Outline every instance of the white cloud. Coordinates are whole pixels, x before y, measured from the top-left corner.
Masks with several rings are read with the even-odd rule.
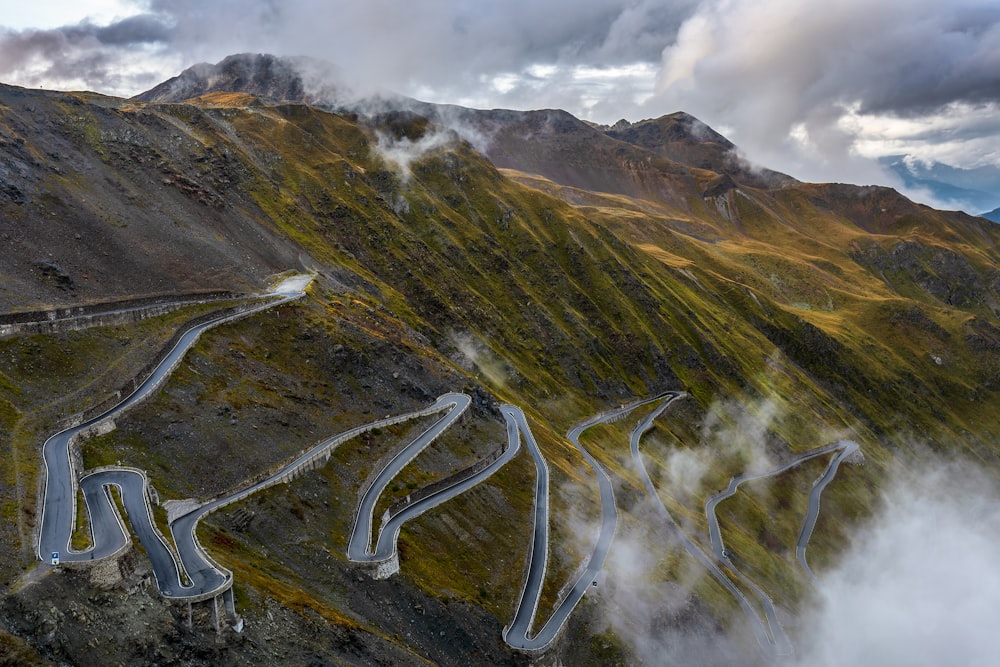
[[[411,164],[432,152],[457,144],[459,140],[457,135],[446,130],[427,133],[415,141],[405,137],[398,139],[382,133],[378,133],[375,147],[382,156],[392,165],[398,168],[404,180],[408,181],[411,175]],[[456,339],[456,343],[460,350],[475,363],[478,356],[475,352],[475,347],[472,340],[468,338]]]
[[[141,11],[134,0],[46,0],[42,2],[9,2],[4,8],[3,16],[0,20],[5,27],[17,30],[33,28],[38,29],[46,29],[78,23],[85,20],[98,24],[106,24],[115,20],[138,14]]]
[[[997,103],[975,104],[956,102],[930,113],[914,117],[903,118],[890,114],[862,113],[856,104],[847,109],[838,121],[839,127],[854,136],[854,150],[860,155],[867,157],[906,154],[924,163],[939,162],[970,168],[992,164],[1000,164],[1000,107]]]
[[[644,665],[681,665],[688,667],[746,664],[746,647],[740,645],[739,634],[731,629],[744,627],[743,616],[733,618],[728,629],[723,629],[702,604],[693,597],[692,590],[705,574],[701,566],[683,554],[683,549],[662,528],[663,520],[647,497],[629,509],[629,516],[639,519],[639,524],[620,522],[596,593],[601,603],[600,623],[610,627]],[[676,559],[673,564],[676,580],[663,581],[663,565]]]
[[[937,0],[843,0],[833,3],[804,0],[705,0],[681,27],[675,41],[664,49],[655,105],[667,100],[713,125],[731,125],[734,140],[754,160],[808,179],[874,183],[885,178],[868,158],[889,152],[946,157],[952,165],[968,166],[997,160],[997,128],[987,121],[1000,95],[996,73],[1000,60],[1000,7],[990,0],[942,3]]]
[[[996,626],[1000,591],[1000,499],[995,479],[987,479],[982,472],[968,466],[936,464],[925,460],[928,469],[916,476],[898,478],[887,491],[884,504],[870,528],[855,539],[848,553],[835,569],[820,576],[817,609],[803,621],[798,664],[803,667],[907,665],[913,667],[947,665],[977,667],[997,664]]]

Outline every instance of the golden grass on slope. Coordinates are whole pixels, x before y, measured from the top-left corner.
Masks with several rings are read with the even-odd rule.
[[[648,253],[669,267],[677,269],[690,267],[695,263],[691,260],[674,254],[658,246],[651,244],[638,244],[638,248]]]
[[[214,107],[231,108],[244,108],[256,106],[261,106],[260,102],[255,96],[248,94],[223,91],[214,91],[209,93],[192,98],[187,103],[210,108]]]
[[[497,170],[510,180],[531,188],[559,198],[575,206],[582,207],[589,207],[622,213],[631,212],[656,215],[667,215],[679,213],[674,208],[650,199],[641,199],[624,195],[582,189],[557,183],[543,176],[506,168]]]

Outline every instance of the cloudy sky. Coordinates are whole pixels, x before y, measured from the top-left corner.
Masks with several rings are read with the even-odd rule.
[[[540,0],[366,0],[47,0],[6,4],[0,11],[0,81],[34,87],[85,89],[126,96],[140,92],[196,62],[215,62],[234,52],[258,52],[309,56],[331,61],[356,80],[428,100],[482,107],[536,108],[562,107],[581,117],[605,123],[654,117],[681,109],[695,115],[734,140],[751,159],[811,181],[886,182],[887,176],[869,158],[898,153],[967,168],[1000,163],[1000,0]]]

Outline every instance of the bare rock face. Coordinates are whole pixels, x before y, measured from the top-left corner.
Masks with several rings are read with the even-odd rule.
[[[3,255],[0,311],[182,291],[186,288],[233,288],[240,293],[266,276],[299,265],[303,250],[276,236],[247,194],[252,168],[232,149],[200,141],[177,128],[169,114],[139,109],[122,100],[106,98],[93,105],[78,95],[0,86],[0,243]],[[200,112],[193,117],[182,112],[180,122],[204,128],[217,121]]]
[[[892,283],[917,285],[927,293],[945,304],[962,307],[978,305],[996,306],[1000,301],[1000,294],[997,290],[1000,280],[995,269],[977,269],[967,258],[952,250],[938,246],[929,246],[916,241],[901,241],[887,249],[875,242],[868,243],[854,252],[851,257],[860,264],[887,277]]]
[[[34,263],[37,268],[45,278],[60,290],[71,291],[75,289],[75,285],[73,279],[59,264],[47,259],[43,259]]]
[[[246,53],[229,56],[217,64],[201,63],[184,70],[181,74],[135,97],[136,100],[148,102],[179,102],[209,93],[238,91],[275,101],[303,101],[305,94],[302,78],[293,60],[266,54],[255,54]]]
[[[115,558],[110,558],[101,561],[88,570],[89,580],[94,587],[104,590],[110,590],[121,587],[136,574],[136,565],[133,552],[129,550]]]

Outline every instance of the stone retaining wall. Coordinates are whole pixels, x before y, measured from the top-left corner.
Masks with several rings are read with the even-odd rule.
[[[240,298],[241,295],[226,291],[212,291],[183,294],[157,295],[124,300],[25,312],[0,313],[0,337],[25,334],[48,334],[100,326],[119,325],[138,321],[167,313],[187,305]]]
[[[116,391],[100,403],[88,409],[82,413],[75,414],[62,420],[55,425],[54,431],[65,429],[90,420],[108,411],[134,392],[152,373],[159,364],[166,358],[186,332],[198,325],[224,314],[236,314],[250,310],[257,304],[247,303],[206,313],[187,321],[174,334],[143,367],[140,371]]]

